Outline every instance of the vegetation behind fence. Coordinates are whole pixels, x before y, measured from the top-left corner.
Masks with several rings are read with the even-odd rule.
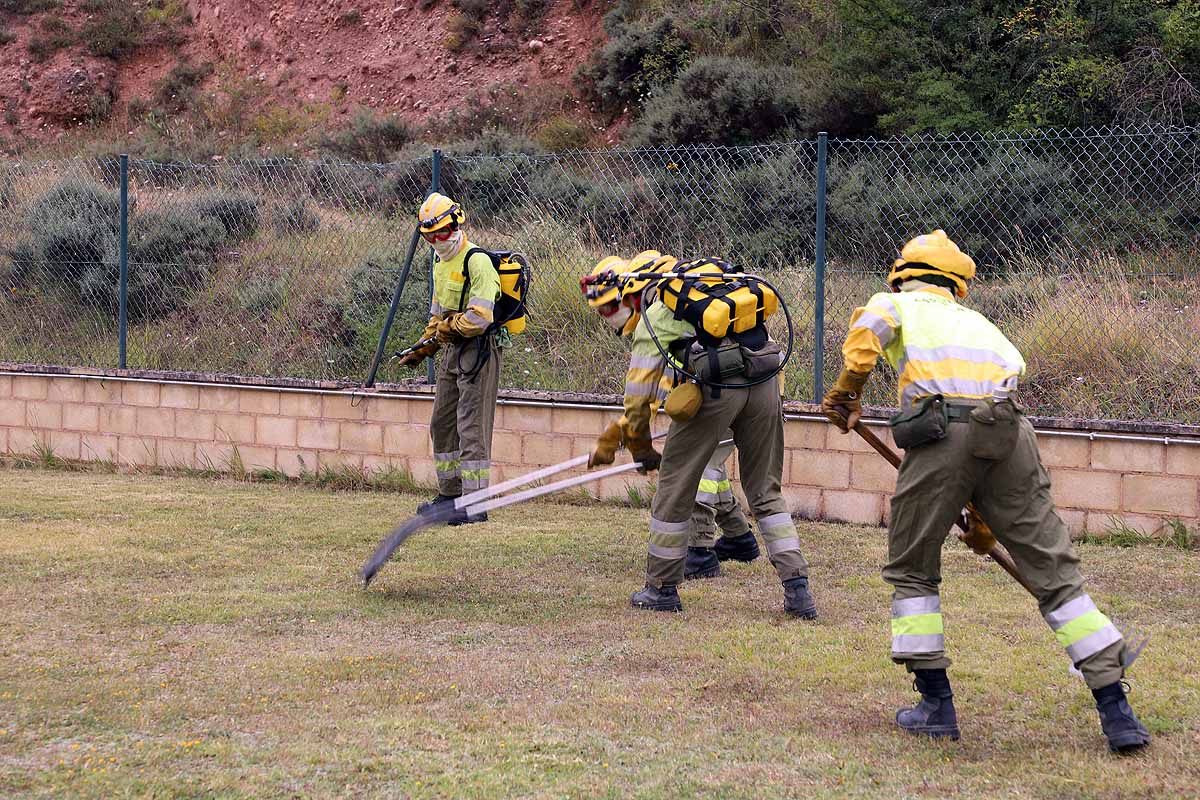
[[[1022,393],[1040,414],[1200,423],[1200,269],[1195,262],[1200,231],[1200,130],[1156,127],[888,139],[810,141],[737,148],[703,147],[533,153],[447,153],[440,161],[439,186],[465,205],[471,239],[488,247],[522,249],[534,262],[531,326],[505,357],[505,386],[618,392],[624,369],[623,344],[606,335],[579,298],[577,281],[603,254],[655,248],[681,256],[716,254],[768,276],[783,289],[795,322],[795,351],[788,370],[788,396],[809,401],[840,367],[839,345],[851,310],[883,287],[885,272],[905,239],[942,226],[980,265],[968,304],[993,318],[1026,355],[1031,368]],[[370,363],[420,201],[433,184],[433,160],[375,165],[278,159],[171,164],[130,159],[128,185],[128,367],[361,380]],[[0,281],[0,360],[99,366],[117,366],[121,200],[119,162],[75,160],[0,166]],[[392,350],[410,342],[427,316],[429,254],[422,245],[391,335]],[[817,261],[817,173],[826,177],[825,259]],[[877,379],[868,400],[894,405],[893,383]],[[823,313],[823,361],[818,364],[815,322]],[[414,376],[385,365],[382,381]]]

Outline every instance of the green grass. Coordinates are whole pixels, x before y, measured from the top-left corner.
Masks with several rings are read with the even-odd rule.
[[[1119,622],[1152,632],[1155,639],[1134,668],[1132,703],[1157,737],[1148,753],[1120,760],[1107,754],[1090,700],[1027,596],[1001,572],[957,544],[946,545],[944,597],[963,741],[952,745],[923,742],[892,731],[892,711],[914,697],[905,674],[887,660],[888,592],[877,573],[885,548],[879,529],[799,523],[823,617],[809,624],[783,617],[778,583],[766,563],[725,566],[725,577],[684,587],[681,615],[645,615],[625,606],[642,577],[647,511],[601,505],[530,504],[497,511],[488,525],[427,531],[411,539],[365,593],[353,573],[388,528],[410,514],[416,495],[333,492],[301,486],[162,476],[0,468],[0,795],[31,797],[394,797],[1117,797],[1194,796],[1200,791],[1200,705],[1198,553],[1155,547],[1080,546],[1093,597]]]

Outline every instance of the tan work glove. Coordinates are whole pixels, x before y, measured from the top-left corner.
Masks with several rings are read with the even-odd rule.
[[[645,431],[627,434],[625,443],[634,461],[639,462],[641,466],[637,470],[641,475],[653,471],[658,470],[661,463],[661,455],[653,446],[650,431]]]
[[[871,374],[854,372],[844,368],[840,374],[836,383],[825,395],[821,404],[822,411],[829,420],[840,429],[843,434],[848,433],[859,421],[862,409],[861,400],[862,389]]]
[[[436,336],[438,341],[444,344],[457,344],[463,341],[464,337],[461,334],[454,326],[455,315],[442,319],[437,325],[437,331]]]
[[[412,352],[402,357],[398,363],[402,366],[408,366],[415,369],[420,367],[421,363],[427,358],[435,354],[438,349],[438,345],[435,340],[413,350]]]
[[[614,463],[616,451],[621,443],[621,428],[617,422],[612,422],[598,438],[594,449],[589,458],[588,467],[591,468],[600,465],[609,465]]]
[[[980,555],[988,555],[996,545],[996,540],[993,532],[974,506],[969,506],[966,511],[968,519],[968,531],[959,535],[959,539]]]

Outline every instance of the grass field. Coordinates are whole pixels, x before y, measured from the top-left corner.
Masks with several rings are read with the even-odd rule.
[[[685,586],[683,615],[650,615],[627,609],[627,594],[641,583],[647,512],[610,506],[526,505],[495,512],[489,525],[428,531],[413,538],[364,593],[352,574],[388,527],[408,515],[416,497],[172,477],[0,469],[0,796],[91,797],[947,797],[1123,798],[1200,796],[1200,553],[1159,547],[1081,546],[1092,595],[1118,622],[1154,632],[1154,639],[1132,671],[1133,705],[1156,736],[1150,751],[1124,759],[1108,755],[1089,696],[1027,597],[1003,573],[955,543],[946,545],[944,600],[963,741],[933,744],[892,731],[893,709],[916,698],[902,670],[888,661],[888,592],[878,575],[885,539],[879,529],[800,523],[822,617],[814,624],[783,618],[779,585],[766,562],[731,566],[722,578]]]

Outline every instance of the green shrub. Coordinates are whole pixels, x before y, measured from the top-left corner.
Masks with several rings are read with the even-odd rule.
[[[698,144],[747,145],[785,138],[795,138],[801,133],[805,118],[805,105],[797,89],[798,78],[791,70],[765,67],[744,60],[706,57],[697,60],[686,68],[669,87],[655,94],[645,106],[642,118],[631,128],[627,140],[632,146],[653,146]]]
[[[226,229],[217,217],[194,214],[194,207],[185,206],[151,211],[136,215],[131,222],[129,282],[128,286],[129,312],[132,319],[142,320],[155,318],[175,310],[202,286],[220,248],[227,240]]]
[[[57,51],[72,46],[76,40],[76,34],[62,18],[56,15],[45,16],[41,21],[40,33],[31,38],[27,46],[27,50],[35,61],[41,62],[47,60]]]
[[[549,121],[536,135],[536,140],[541,147],[548,151],[557,151],[586,148],[591,142],[594,134],[594,127],[583,121],[565,116],[557,116]]]
[[[61,0],[0,0],[0,11],[9,12],[22,15],[26,15],[59,9],[62,5]]]
[[[209,63],[195,65],[186,60],[182,60],[174,65],[167,75],[159,81],[154,90],[154,99],[159,109],[169,113],[181,113],[195,107],[197,103],[197,89],[213,71],[213,66]]]
[[[81,37],[91,53],[98,56],[119,59],[128,55],[141,44],[144,36],[145,22],[139,10],[126,0],[98,0],[94,5],[98,17],[83,27]]]
[[[307,200],[301,197],[295,197],[275,205],[272,209],[271,215],[272,225],[275,231],[281,236],[316,233],[320,227],[320,219]]]
[[[28,215],[31,243],[22,261],[36,260],[36,270],[43,273],[53,282],[63,287],[85,304],[105,306],[115,298],[116,260],[118,243],[119,195],[91,181],[69,178],[59,183],[31,205]]]
[[[396,116],[377,117],[372,111],[364,108],[356,111],[348,127],[322,137],[318,145],[321,151],[338,158],[369,163],[385,163],[406,145],[415,139],[415,133],[409,125]]]
[[[227,238],[234,241],[252,238],[257,231],[259,223],[257,199],[251,195],[243,193],[212,192],[194,198],[183,207],[182,213],[193,215],[198,218],[211,218],[221,225]]]
[[[671,83],[691,58],[691,49],[674,18],[665,15],[648,28],[618,20],[613,21],[609,41],[594,53],[589,63],[578,71],[577,81],[587,97],[600,109],[615,114],[622,113],[625,109],[638,107],[656,90]],[[605,18],[607,28],[612,17]]]

